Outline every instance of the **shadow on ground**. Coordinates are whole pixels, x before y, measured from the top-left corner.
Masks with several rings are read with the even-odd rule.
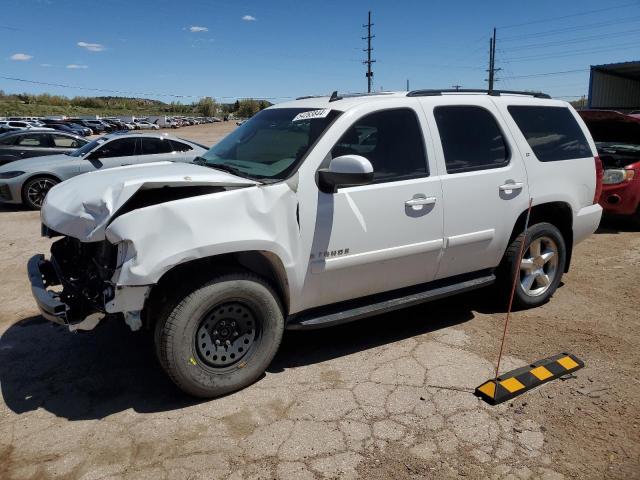
[[[12,411],[19,414],[40,408],[70,420],[98,419],[129,409],[143,413],[173,410],[196,404],[198,400],[187,397],[177,390],[156,362],[149,334],[131,333],[123,322],[106,322],[93,331],[73,334],[64,327],[50,323],[39,317],[32,317],[13,324],[0,338],[0,385],[4,401]],[[485,294],[475,292],[468,294],[363,320],[342,326],[322,330],[286,332],[279,352],[268,371],[274,373],[298,366],[309,365],[394,342],[472,320],[474,310],[482,311],[491,309]]]
[[[603,218],[595,234],[618,234],[622,232],[640,232],[640,223],[634,224],[631,218],[607,216]]]
[[[21,205],[15,204],[6,204],[0,203],[0,213],[5,212],[24,212],[31,211],[25,207]]]

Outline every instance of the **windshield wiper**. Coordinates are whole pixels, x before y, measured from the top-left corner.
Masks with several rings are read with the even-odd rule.
[[[200,157],[196,157],[193,161],[194,164],[211,168],[227,172],[240,177],[247,178],[242,174],[243,172],[237,168],[226,164],[212,164],[207,162],[204,158]]]

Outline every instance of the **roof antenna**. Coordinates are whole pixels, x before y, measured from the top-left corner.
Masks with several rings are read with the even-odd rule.
[[[336,90],[335,92],[334,90],[330,97],[329,102],[338,101],[336,100],[340,100],[343,98],[338,95],[338,91]]]

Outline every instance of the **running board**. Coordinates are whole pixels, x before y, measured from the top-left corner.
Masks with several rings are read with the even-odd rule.
[[[488,286],[494,283],[496,279],[495,274],[486,274],[481,276],[456,282],[444,284],[441,281],[422,286],[422,290],[416,291],[416,287],[411,288],[411,293],[406,289],[390,292],[353,301],[342,302],[337,304],[317,308],[303,312],[290,318],[286,328],[292,330],[306,330],[322,328],[341,324],[372,316],[377,315],[431,301]]]

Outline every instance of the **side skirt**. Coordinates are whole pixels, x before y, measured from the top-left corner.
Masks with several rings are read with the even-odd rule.
[[[338,303],[312,309],[304,311],[289,317],[286,328],[292,330],[317,329],[341,324],[369,317],[462,293],[491,285],[496,281],[495,275],[490,271],[485,270],[474,274],[462,275],[425,284]]]

